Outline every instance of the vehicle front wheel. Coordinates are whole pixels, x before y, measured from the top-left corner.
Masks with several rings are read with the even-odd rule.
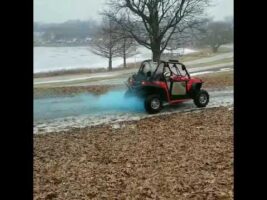
[[[157,95],[151,95],[146,98],[144,103],[145,109],[149,114],[155,114],[159,112],[162,108],[162,102],[159,96]]]
[[[195,94],[194,98],[194,102],[197,107],[206,107],[206,106],[209,102],[209,95],[207,91],[205,90],[200,90]]]

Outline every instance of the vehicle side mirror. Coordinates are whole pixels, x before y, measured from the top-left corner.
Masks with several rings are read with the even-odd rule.
[[[148,76],[146,77],[151,77],[151,71],[148,71],[146,75]]]
[[[184,64],[183,66],[182,64],[182,70],[185,70],[186,69]]]

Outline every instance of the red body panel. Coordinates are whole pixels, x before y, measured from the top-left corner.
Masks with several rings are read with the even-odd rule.
[[[142,82],[142,85],[150,86],[148,85],[154,86],[158,86],[164,89],[165,92],[169,103],[171,101],[170,99],[170,95],[168,91],[168,87],[166,83],[167,82],[161,81],[155,81],[153,82]]]
[[[188,81],[187,86],[187,91],[189,91],[194,83],[203,83],[203,81],[201,79],[197,78],[192,78]]]
[[[186,76],[172,76],[170,77],[172,81],[177,81],[178,82],[183,81],[187,81],[190,79]]]
[[[194,82],[195,83],[202,83],[203,81],[201,79],[197,78],[190,78],[186,76],[172,76],[171,79],[173,81],[178,81],[176,82],[185,81],[187,82],[186,88],[188,92],[191,88]]]
[[[156,81],[152,82],[142,82],[142,85],[150,86],[148,85],[154,86],[158,86],[164,89],[165,92],[168,100],[168,103],[172,104],[176,104],[190,100],[191,99],[189,99],[171,100],[170,93],[169,94],[167,83],[164,81]],[[176,82],[185,81],[187,82],[186,86],[186,90],[189,91],[194,83],[202,83],[203,81],[201,79],[197,78],[190,78],[186,76],[174,76],[170,77],[172,81]]]

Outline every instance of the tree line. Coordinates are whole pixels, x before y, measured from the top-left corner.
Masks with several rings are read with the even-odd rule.
[[[48,39],[55,40],[64,39],[66,40],[75,38],[82,39],[86,38],[87,37],[93,37],[99,25],[96,21],[92,20],[85,21],[75,20],[70,20],[63,23],[44,23],[46,24],[35,22],[34,25],[34,32],[39,32],[43,33],[43,34],[42,38],[48,40]],[[51,36],[52,35],[55,37],[51,38]]]
[[[123,58],[124,67],[126,67],[126,58],[134,54],[137,45],[143,46],[151,51],[153,61],[159,61],[165,49],[168,50],[174,50],[183,47],[204,47],[209,46],[213,52],[217,52],[220,46],[224,44],[233,42],[233,19],[229,18],[223,21],[214,21],[206,17],[206,10],[209,6],[209,0],[109,0],[107,4],[107,8],[101,12],[102,18],[102,22],[98,25],[94,24],[89,28],[93,29],[92,40],[90,44],[93,53],[104,57],[108,59],[108,70],[112,70],[112,59],[119,56]],[[88,30],[88,25],[82,28]],[[65,34],[68,30],[64,29]]]

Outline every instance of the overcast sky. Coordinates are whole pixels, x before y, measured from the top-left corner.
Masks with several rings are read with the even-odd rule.
[[[34,22],[53,23],[58,23],[63,22],[69,20],[77,20],[75,19],[84,20],[93,19],[97,20],[100,19],[98,13],[103,6],[106,0],[34,0]],[[208,12],[210,16],[214,17],[214,20],[222,20],[228,16],[233,16],[233,0],[212,0],[212,3],[216,5],[210,8],[209,8]]]

